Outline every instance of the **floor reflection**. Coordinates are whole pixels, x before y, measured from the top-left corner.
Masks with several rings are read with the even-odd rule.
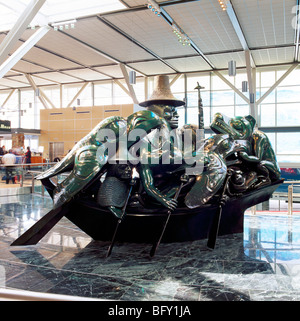
[[[263,215],[247,216],[245,220],[244,239],[244,244],[245,252],[249,257],[271,263],[282,263],[286,262],[293,263],[300,263],[300,220],[298,215],[294,216],[268,214],[270,215]]]
[[[94,241],[64,217],[37,245],[22,247],[10,247],[11,242],[19,236],[36,221],[52,208],[52,199],[35,195],[21,195],[12,198],[8,197],[0,197],[0,286],[4,287],[43,292],[117,300],[158,300],[201,301],[210,300],[233,301],[268,300],[300,300],[300,215],[290,217],[273,213],[250,215],[245,215],[244,226],[244,233],[219,237],[215,251],[207,251],[206,240],[168,244],[161,244],[154,258],[149,258],[150,244],[116,243],[111,256],[106,258],[109,242],[100,242]]]

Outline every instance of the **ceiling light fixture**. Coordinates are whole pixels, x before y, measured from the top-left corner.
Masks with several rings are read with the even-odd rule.
[[[178,40],[183,46],[187,45],[189,46],[191,45],[189,37],[184,33],[182,29],[173,22],[172,24],[173,32],[174,33],[177,35],[178,39]]]
[[[129,83],[133,85],[134,84],[136,84],[136,72],[134,71],[129,71]]]
[[[236,74],[236,61],[232,60],[228,62],[228,75],[231,76],[235,76]]]
[[[66,30],[70,28],[73,29],[75,28],[76,19],[72,19],[74,20],[69,20],[61,22],[52,23],[51,26],[53,27],[54,31],[61,30],[61,31],[65,29],[66,29]]]
[[[242,81],[242,92],[247,92],[248,90],[248,82],[246,81]]]
[[[159,17],[160,15],[161,17],[161,13],[159,5],[154,1],[152,0],[148,0],[148,4],[147,5],[150,10],[156,15]]]
[[[218,0],[219,3],[223,11],[225,11],[227,8],[227,0]]]

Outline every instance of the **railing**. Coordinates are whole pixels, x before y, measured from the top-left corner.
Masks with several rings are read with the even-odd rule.
[[[15,178],[16,186],[20,187],[24,187],[28,186],[32,188],[32,192],[34,192],[35,183],[34,182],[34,177],[50,168],[51,167],[57,163],[53,163],[47,162],[46,163],[14,164],[13,167],[13,177]],[[2,164],[0,164],[0,186],[1,184],[4,188],[3,184],[6,184],[6,178],[5,180],[6,172],[6,165]],[[9,185],[5,185],[5,187],[11,187],[10,183]],[[43,192],[43,187],[42,189],[42,194]],[[8,182],[11,183],[13,182]]]
[[[14,164],[15,171],[18,178],[19,187],[24,187],[26,186],[31,187],[31,193],[40,193],[44,196],[45,189],[43,185],[34,178],[56,164],[58,163],[53,162],[47,162],[45,163],[16,164]],[[273,193],[273,199],[283,199],[287,200],[288,204],[288,214],[291,215],[293,214],[293,202],[296,198],[300,199],[300,193],[294,193],[294,187],[300,187],[300,180],[290,181],[288,180],[283,182],[288,185],[288,192]],[[7,183],[3,180],[3,176],[5,176],[5,165],[0,163],[0,185]],[[64,173],[55,178],[59,181],[63,180],[69,173]],[[252,214],[256,214],[256,205],[250,208]],[[5,185],[8,187],[10,185]]]
[[[297,181],[286,181],[283,183],[289,184],[288,189],[288,214],[291,215],[293,214],[293,203],[294,197],[295,195],[293,189],[294,191],[294,186],[300,186],[300,182],[299,180]],[[300,196],[298,192],[296,195],[299,196]]]

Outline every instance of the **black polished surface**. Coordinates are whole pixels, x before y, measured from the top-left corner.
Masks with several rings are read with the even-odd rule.
[[[206,240],[176,243],[161,243],[154,258],[149,258],[150,244],[116,243],[110,258],[105,257],[110,242],[94,241],[65,217],[36,245],[10,247],[11,243],[52,208],[52,199],[35,195],[20,195],[9,197],[0,197],[0,287],[113,300],[146,301],[252,301],[268,300],[285,301],[300,300],[300,217],[299,212],[290,217],[286,214],[259,212],[255,215],[245,214],[244,233],[218,237],[215,251],[206,250]]]

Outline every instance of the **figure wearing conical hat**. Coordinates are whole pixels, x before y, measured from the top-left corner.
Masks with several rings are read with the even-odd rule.
[[[170,129],[176,127],[178,117],[175,107],[183,105],[184,102],[176,99],[170,91],[169,80],[168,76],[159,76],[155,78],[155,88],[151,98],[140,105],[147,108],[128,116],[126,124],[126,119],[118,116],[110,117],[99,123],[90,133],[77,143],[69,153],[59,163],[35,178],[40,179],[54,201],[54,208],[57,208],[68,202],[85,187],[89,184],[94,177],[102,170],[103,166],[107,164],[110,156],[106,154],[108,146],[113,141],[107,140],[104,136],[100,141],[99,134],[104,130],[111,130],[115,135],[115,143],[117,144],[121,136],[125,136],[135,129],[142,129],[147,133],[156,128],[165,128]],[[56,185],[49,179],[59,174],[71,171],[65,180]],[[174,208],[174,205],[170,199],[163,198],[161,195],[156,195],[157,199],[164,205],[169,208]],[[137,142],[131,140],[127,145],[128,149]]]
[[[169,77],[165,75],[161,75],[154,78],[154,91],[149,99],[139,104],[147,109],[136,112],[128,117],[128,124],[134,124],[134,127],[142,129],[150,123],[154,115],[158,116],[158,121],[152,127],[151,132],[144,137],[138,144],[132,146],[130,150],[132,154],[136,155],[137,151],[147,160],[139,164],[139,171],[142,184],[146,193],[168,209],[174,210],[178,204],[172,197],[176,190],[170,185],[169,191],[165,194],[160,191],[155,185],[154,179],[155,175],[164,174],[171,172],[180,168],[182,164],[173,162],[176,158],[183,161],[180,145],[174,143],[174,135],[176,135],[176,129],[178,126],[178,116],[176,108],[185,104],[185,102],[175,98],[171,91],[169,81]]]

